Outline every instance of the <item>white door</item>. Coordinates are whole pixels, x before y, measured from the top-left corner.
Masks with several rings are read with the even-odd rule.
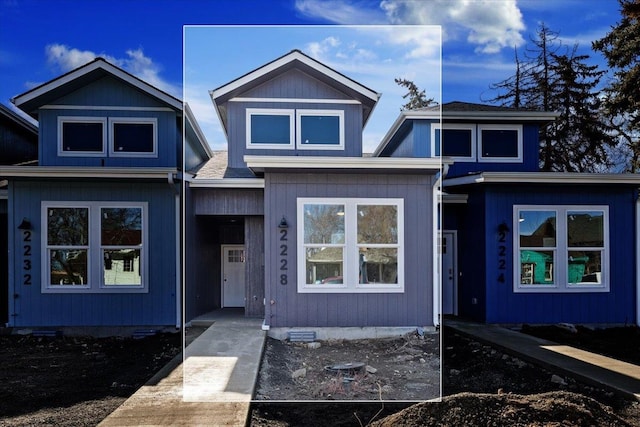
[[[245,251],[243,246],[222,246],[222,307],[245,307]]]
[[[457,260],[456,241],[456,231],[443,231],[441,245],[442,275],[442,314],[457,314],[457,273],[456,264]]]

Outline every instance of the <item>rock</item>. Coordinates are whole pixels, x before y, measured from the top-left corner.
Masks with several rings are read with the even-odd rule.
[[[365,368],[366,372],[371,374],[375,374],[378,370],[372,366],[366,365]]]
[[[557,384],[562,385],[566,385],[566,381],[561,377],[555,374],[553,374],[551,378],[551,382]]]
[[[385,385],[381,387],[381,392],[384,393],[389,393],[393,391],[393,387],[389,385]]]
[[[302,378],[306,377],[307,368],[302,368],[297,370],[292,373],[292,377],[293,379]]]
[[[450,375],[455,376],[459,375],[461,372],[460,370],[454,369],[450,369]]]
[[[319,342],[311,342],[306,344],[309,349],[317,349],[321,347],[321,343]]]
[[[424,358],[420,358],[419,361],[419,362],[423,364],[427,362],[426,361]]]

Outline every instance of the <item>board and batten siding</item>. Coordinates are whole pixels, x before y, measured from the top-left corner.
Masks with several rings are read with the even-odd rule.
[[[10,183],[11,248],[15,248],[10,258],[10,295],[16,295],[10,302],[10,326],[18,327],[49,326],[115,326],[176,325],[176,275],[176,257],[180,255],[176,243],[176,210],[174,188],[167,183],[135,182],[74,182],[50,180],[28,181],[15,180]],[[41,293],[42,263],[41,244],[43,237],[41,227],[41,201],[98,201],[148,202],[148,247],[144,249],[148,258],[148,293]],[[23,283],[23,235],[17,227],[24,217],[32,223],[31,286]]]
[[[433,324],[432,242],[433,236],[432,175],[395,174],[386,172],[377,174],[319,173],[310,174],[298,173],[265,173],[265,268],[266,303],[265,323],[272,327],[308,327],[427,326]],[[400,198],[404,200],[405,259],[405,289],[403,293],[297,293],[297,217],[297,199],[302,197],[351,198]],[[278,225],[284,215],[288,222],[288,285],[280,285],[280,246]]]
[[[568,322],[573,323],[630,324],[635,321],[636,268],[634,264],[637,231],[635,224],[635,203],[634,190],[630,187],[598,185],[568,186],[521,186],[493,186],[486,189],[485,234],[486,274],[486,323],[549,323]],[[513,291],[513,269],[518,267],[513,250],[513,233],[518,230],[510,230],[506,240],[507,249],[505,283],[497,283],[497,227],[504,220],[512,229],[513,205],[604,205],[609,207],[609,232],[610,292],[560,293],[517,293]]]
[[[192,189],[193,204],[194,214],[199,215],[264,215],[264,191],[261,189],[207,189],[199,188],[197,189]]]

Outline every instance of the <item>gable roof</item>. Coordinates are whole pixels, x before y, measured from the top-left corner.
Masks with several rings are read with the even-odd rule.
[[[37,137],[38,131],[37,125],[33,124],[5,105],[0,103],[0,115],[17,126],[23,128]]]
[[[110,75],[159,100],[177,111],[182,111],[182,101],[163,91],[151,85],[103,59],[99,57],[88,63],[15,97],[11,100],[17,107],[37,119],[38,108],[105,76]]]
[[[297,69],[341,91],[350,97],[363,104],[363,125],[366,123],[381,95],[373,90],[363,85],[297,50],[292,51],[244,75],[209,92],[225,131],[227,131],[226,108],[227,102],[238,95],[258,86],[291,69]]]
[[[440,122],[455,121],[477,121],[516,122],[536,122],[543,123],[555,120],[560,114],[556,112],[549,112],[490,105],[457,101],[453,101],[444,104],[410,110],[403,110],[373,153],[374,157],[380,155],[395,138],[397,134],[404,132],[412,126],[412,121],[421,119]]]

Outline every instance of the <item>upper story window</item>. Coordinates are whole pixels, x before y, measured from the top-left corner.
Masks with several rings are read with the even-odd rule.
[[[432,151],[439,155],[452,158],[457,161],[476,161],[476,148],[475,125],[471,124],[445,124],[441,126],[440,124],[434,124],[431,129],[432,139],[434,146]]]
[[[517,231],[514,235],[514,257],[515,261],[514,282],[514,292],[601,292],[609,290],[608,244],[608,206],[514,206],[514,226]]]
[[[107,117],[82,117],[58,116],[58,155],[63,156],[88,157],[104,157],[108,155],[114,157],[157,157],[158,148],[157,125],[157,118]]]
[[[294,110],[280,109],[246,109],[246,147],[251,148],[274,149],[289,149],[294,147],[294,139],[293,124]]]
[[[514,163],[523,161],[523,130],[522,125],[496,124],[472,124],[450,123],[441,125],[435,122],[431,127],[432,152],[437,156],[449,157],[458,162],[504,162]]]
[[[344,149],[344,112],[340,110],[297,110],[296,114],[297,142],[298,149],[332,149],[339,150]]]
[[[403,199],[340,199],[300,198],[298,202],[298,292],[305,293],[362,292],[404,292],[404,232]]]
[[[246,148],[251,149],[291,149],[326,150],[344,150],[344,111],[340,110],[282,109],[255,109],[247,108],[246,113]]]
[[[58,119],[58,155],[63,156],[104,156],[106,152],[105,145],[107,132],[106,119],[98,117],[68,117],[60,116]]]
[[[109,152],[110,156],[141,157],[153,157],[157,156],[157,118],[122,118],[109,118],[110,129]]]
[[[522,129],[522,125],[478,124],[478,131],[479,161],[490,162],[507,162],[522,161],[523,144]]]

